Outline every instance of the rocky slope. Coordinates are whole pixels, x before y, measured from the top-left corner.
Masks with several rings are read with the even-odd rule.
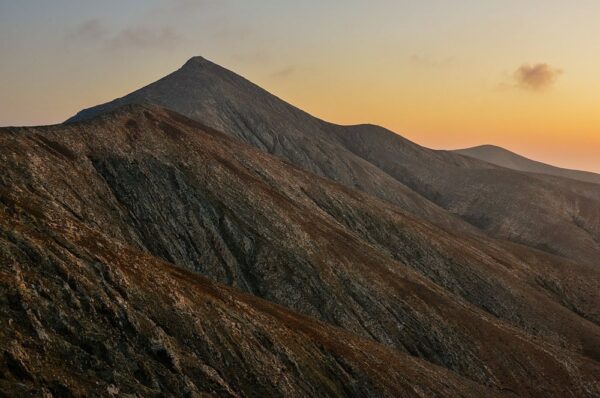
[[[597,270],[584,267],[529,249],[491,240],[478,234],[447,231],[402,211],[399,206],[319,178],[177,114],[155,108],[131,107],[85,122],[62,126],[1,130],[0,158],[7,168],[0,180],[3,207],[23,218],[44,218],[41,223],[58,230],[85,229],[104,233],[119,244],[161,258],[286,307],[383,344],[389,350],[404,352],[441,366],[472,382],[527,396],[597,395],[600,345],[597,308],[600,277]]]
[[[532,160],[500,147],[492,145],[483,145],[474,147],[452,151],[457,153],[481,160],[503,167],[520,171],[552,175],[591,183],[600,184],[600,174],[589,172],[560,168],[540,162]]]
[[[469,228],[463,222],[414,192],[401,183],[339,145],[336,139],[325,131],[323,122],[273,96],[245,79],[200,57],[193,57],[180,70],[149,86],[110,103],[82,111],[66,123],[85,120],[126,104],[153,104],[173,110],[203,123],[208,126],[235,136],[260,149],[280,157],[317,175],[326,177],[352,188],[357,188],[390,201],[418,215],[455,229]]]
[[[268,396],[304,397],[326,396],[395,397],[495,396],[501,393],[462,378],[446,370],[291,312],[271,303],[229,289],[131,248],[81,224],[76,218],[58,216],[35,200],[18,203],[3,193],[0,209],[0,315],[0,395],[4,397],[155,397],[215,397]]]
[[[415,215],[454,231],[475,231],[472,225],[494,236],[518,242],[590,265],[597,265],[600,257],[600,200],[585,195],[560,181],[549,183],[526,173],[519,173],[451,152],[435,151],[424,148],[380,127],[368,125],[354,126],[337,126],[317,119],[275,97],[239,76],[200,57],[195,57],[188,61],[181,69],[150,85],[109,103],[82,111],[67,122],[72,122],[86,119],[128,103],[156,104],[178,112],[240,139],[260,149],[278,156],[315,174],[327,177],[350,188],[356,188],[390,202]]]

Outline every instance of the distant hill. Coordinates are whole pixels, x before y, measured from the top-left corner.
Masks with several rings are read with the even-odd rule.
[[[454,152],[481,160],[500,166],[511,169],[528,172],[545,174],[574,179],[585,182],[600,184],[600,174],[590,172],[561,168],[530,159],[498,146],[490,145],[482,145],[464,149],[456,150]]]

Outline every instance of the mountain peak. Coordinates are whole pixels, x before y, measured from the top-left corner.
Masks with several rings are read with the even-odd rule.
[[[196,67],[203,67],[212,64],[210,61],[205,58],[201,56],[195,56],[191,58],[182,66],[182,70],[183,68]]]

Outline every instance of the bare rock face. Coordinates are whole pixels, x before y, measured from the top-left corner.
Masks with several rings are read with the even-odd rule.
[[[24,319],[22,324],[11,323],[2,339],[7,354],[4,369],[10,388],[34,388],[60,369],[65,378],[57,388],[84,391],[86,383],[96,381],[111,394],[166,390],[175,394],[208,392],[219,395],[378,396],[487,395],[489,391],[527,396],[596,396],[600,391],[600,335],[598,313],[600,278],[599,271],[527,248],[463,231],[450,232],[412,215],[395,204],[320,178],[176,113],[152,107],[133,106],[87,121],[70,125],[0,130],[0,159],[6,170],[0,177],[0,207],[3,212],[3,285],[9,299],[3,319]],[[72,343],[77,330],[85,330],[88,351],[113,373],[87,373],[86,355],[64,362],[66,342]],[[134,354],[146,365],[136,382],[126,383],[138,368],[127,364],[122,374],[111,365]],[[226,284],[288,308],[282,308],[214,283]],[[27,343],[47,352],[20,350]],[[27,293],[34,304],[20,305]],[[206,275],[213,283],[188,272]],[[403,373],[414,365],[419,371]],[[106,322],[94,322],[99,314]]]
[[[550,181],[537,175],[517,172],[455,153],[424,148],[380,127],[370,125],[338,126],[317,119],[275,97],[241,77],[201,57],[196,57],[189,60],[181,69],[150,85],[109,103],[81,111],[67,122],[84,120],[120,106],[133,103],[154,104],[170,109],[238,138],[251,145],[282,158],[312,173],[329,178],[350,188],[356,188],[390,202],[413,214],[450,230],[476,232],[479,228],[494,237],[506,239],[571,259],[583,264],[597,266],[600,255],[600,193],[593,188],[576,186],[569,181]]]

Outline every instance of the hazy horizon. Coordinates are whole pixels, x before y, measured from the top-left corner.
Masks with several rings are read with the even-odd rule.
[[[500,146],[532,159],[562,167],[600,172],[600,116],[596,110],[599,97],[600,46],[595,39],[600,32],[595,22],[600,4],[586,0],[575,5],[562,1],[492,1],[482,4],[472,1],[445,2],[430,0],[419,3],[380,1],[368,5],[361,2],[287,2],[259,1],[248,4],[238,0],[215,1],[163,0],[76,4],[63,0],[47,3],[40,1],[11,2],[0,0],[0,47],[4,60],[0,65],[0,125],[31,125],[59,123],[84,108],[116,98],[154,81],[177,69],[189,58],[198,54],[238,73],[285,100],[322,119],[339,124],[377,123],[422,145],[438,149],[455,149],[487,144]]]

